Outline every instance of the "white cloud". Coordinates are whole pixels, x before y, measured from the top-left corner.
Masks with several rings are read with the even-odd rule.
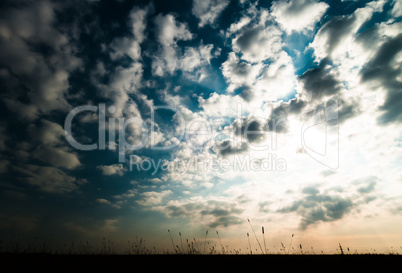
[[[244,61],[240,61],[239,57],[237,56],[235,52],[230,52],[228,58],[222,65],[221,70],[222,68],[222,73],[227,80],[229,84],[228,91],[231,92],[238,88],[242,86],[252,86],[256,80],[263,66],[262,64],[253,65],[249,63]]]
[[[394,0],[394,5],[391,11],[392,16],[397,17],[398,17],[402,16],[402,1],[400,0]]]
[[[192,14],[196,16],[199,20],[199,27],[203,27],[208,24],[209,24],[213,25],[224,9],[228,6],[229,2],[228,0],[193,0]]]
[[[327,57],[334,59],[344,58],[350,50],[353,50],[354,35],[365,22],[370,19],[375,12],[382,8],[382,5],[372,5],[369,2],[365,7],[357,9],[353,14],[346,16],[341,16],[335,17],[323,25],[316,35],[313,42],[309,45],[314,49],[314,55],[317,61],[319,61]],[[364,52],[362,52],[365,56]]]
[[[266,101],[275,101],[288,95],[295,91],[296,86],[296,82],[297,76],[295,75],[295,71],[292,60],[286,52],[282,51],[277,55],[276,60],[265,68],[263,70],[261,77],[256,80],[255,87],[255,99],[260,99],[262,98]]]
[[[164,182],[159,178],[155,178],[157,177],[150,179],[147,180],[150,182],[156,184],[160,184]]]
[[[103,165],[96,167],[102,171],[102,175],[108,176],[112,175],[116,175],[123,176],[125,171],[123,164],[114,164],[110,165]]]
[[[206,117],[220,117],[224,118],[227,117],[231,117],[237,115],[237,105],[242,105],[238,108],[242,107],[242,110],[245,110],[244,100],[238,95],[234,96],[223,94],[213,93],[209,98],[205,99],[201,97],[198,98],[199,105],[204,111]]]
[[[112,60],[118,59],[126,55],[130,57],[134,60],[141,60],[141,49],[140,44],[144,41],[146,37],[145,33],[146,27],[146,19],[151,8],[153,8],[149,5],[142,9],[140,9],[135,7],[130,11],[128,23],[130,25],[131,31],[132,36],[128,37],[115,38],[110,45],[111,52],[109,53]]]
[[[140,44],[136,41],[126,37],[122,37],[124,38],[117,38],[113,40],[110,46],[111,50],[110,55],[111,59],[114,60],[121,58],[125,55],[127,55],[130,57],[134,60],[139,60],[141,57],[141,51]]]
[[[176,42],[182,40],[191,40],[193,37],[192,33],[188,29],[187,25],[184,23],[177,22],[175,17],[171,14],[164,15],[160,14],[156,16],[155,21],[156,26],[158,35],[157,38],[160,44],[167,47],[176,45]]]
[[[292,60],[286,52],[281,51],[276,54],[274,61],[268,64],[259,63],[253,65],[247,62],[239,60],[239,59],[234,52],[230,53],[228,58],[222,65],[222,73],[229,83],[228,92],[232,92],[239,88],[243,89],[243,93],[240,95],[244,100],[243,104],[247,105],[248,102],[253,107],[262,105],[264,101],[275,101],[288,95],[295,91],[297,78]],[[218,111],[223,111],[227,108],[220,109]]]
[[[138,204],[144,206],[152,206],[160,204],[163,201],[164,197],[168,196],[168,195],[172,194],[172,191],[170,190],[164,190],[166,191],[157,192],[153,191],[149,192],[145,192],[141,194],[142,198],[142,199],[136,201],[137,203]]]
[[[272,13],[276,20],[289,35],[293,31],[299,32],[301,31],[305,32],[313,29],[314,25],[319,21],[329,7],[326,3],[313,0],[287,1],[282,0],[273,2],[271,9]]]
[[[96,198],[96,202],[100,204],[108,205],[118,209],[122,208],[121,207],[121,206],[117,204],[114,204],[108,200],[103,198],[98,198],[97,200]]]
[[[249,15],[245,15],[229,27],[226,33],[227,38],[231,39],[233,52],[229,53],[228,59],[221,66],[222,73],[229,84],[227,91],[232,92],[236,90],[242,92],[240,96],[251,108],[260,109],[265,101],[275,101],[288,95],[295,91],[296,85],[296,77],[292,59],[283,49],[282,32],[274,23],[272,16],[264,9],[257,10],[254,6],[246,10]]]
[[[261,17],[260,23],[252,28],[244,28],[242,32],[232,39],[232,47],[235,52],[242,54],[242,59],[251,63],[260,62],[270,58],[275,59],[276,55],[280,52],[283,46],[281,35],[281,31],[276,27],[270,24],[265,24],[266,20],[271,20],[265,16],[263,11]]]
[[[214,46],[212,44],[206,45],[201,44],[199,47],[186,47],[184,54],[180,59],[180,68],[185,72],[192,72],[199,68],[201,68],[210,64],[210,61],[213,57],[211,52],[212,52]],[[205,75],[198,75],[198,80],[201,81]],[[202,72],[203,71],[197,71]]]
[[[102,204],[109,204],[107,205],[111,204],[111,202],[105,199],[101,198],[97,199],[96,198],[96,202]]]
[[[152,4],[149,5],[142,9],[138,8],[133,8],[130,12],[129,17],[130,19],[129,23],[131,24],[132,31],[133,36],[134,34],[134,40],[138,42],[138,43],[142,43],[145,39],[146,21],[148,14],[153,8]]]
[[[212,54],[213,45],[203,45],[202,43],[197,47],[185,47],[183,51],[178,47],[177,42],[183,40],[190,40],[193,38],[193,34],[188,30],[188,26],[184,23],[178,22],[174,16],[170,14],[166,15],[159,14],[155,19],[155,22],[160,46],[158,54],[153,57],[152,64],[152,71],[154,75],[162,77],[168,74],[172,75],[177,70],[182,70],[185,77],[199,81],[206,77],[206,73],[203,68],[210,64],[210,59],[213,57]]]

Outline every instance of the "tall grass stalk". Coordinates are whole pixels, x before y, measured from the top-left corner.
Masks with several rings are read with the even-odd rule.
[[[219,242],[221,246],[222,250],[222,254],[224,254],[225,250],[224,252],[224,246],[222,244],[218,231],[216,231],[217,236],[219,240]]]
[[[181,245],[181,251],[184,255],[184,250],[182,240],[181,232],[179,232],[180,241]]]
[[[265,235],[263,234],[265,234],[264,230],[264,226],[262,226],[262,233],[263,237],[264,247],[265,254],[267,254],[266,243],[265,239]]]
[[[168,231],[169,235],[171,240],[172,246],[176,254],[178,254],[177,250],[176,250],[171,234],[169,229]]]
[[[254,230],[248,217],[247,219],[252,230],[254,234],[256,240],[260,248],[262,253],[264,253],[264,251],[263,251],[260,243]]]
[[[249,233],[247,233],[248,242],[249,244],[250,254],[252,254],[252,250],[250,241],[249,237]]]
[[[206,244],[208,232],[208,229],[206,232],[204,244],[204,253],[206,253]]]
[[[294,234],[292,234],[289,246],[287,253],[288,255],[289,253],[289,252],[291,248],[292,240],[294,236]]]

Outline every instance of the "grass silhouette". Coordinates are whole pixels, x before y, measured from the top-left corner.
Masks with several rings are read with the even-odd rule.
[[[252,248],[252,243],[249,232],[246,233],[248,246],[246,249],[237,248],[232,248],[222,243],[220,234],[216,229],[216,238],[212,238],[208,239],[208,230],[206,230],[201,246],[194,236],[192,239],[183,237],[181,231],[178,232],[180,244],[174,240],[171,230],[167,230],[168,234],[167,240],[170,239],[171,247],[163,249],[156,246],[150,247],[145,244],[145,240],[140,237],[135,237],[134,240],[127,240],[127,246],[118,250],[114,242],[103,236],[99,244],[93,245],[88,241],[72,241],[69,243],[65,243],[60,247],[51,247],[44,238],[36,237],[31,240],[20,238],[16,236],[7,241],[0,241],[0,255],[13,254],[70,255],[158,255],[162,254],[169,255],[280,255],[284,256],[289,255],[337,255],[341,256],[354,255],[402,255],[391,246],[391,249],[383,252],[378,252],[374,249],[359,252],[349,247],[345,247],[339,242],[330,252],[316,251],[311,245],[310,249],[304,249],[301,243],[294,247],[292,245],[295,234],[291,234],[288,247],[282,241],[279,251],[274,245],[269,252],[265,238],[265,230],[263,226],[261,228],[261,235],[263,239],[264,249],[262,247],[255,231],[249,219],[247,219],[253,233],[255,241],[260,248]],[[219,246],[213,243],[215,239]]]

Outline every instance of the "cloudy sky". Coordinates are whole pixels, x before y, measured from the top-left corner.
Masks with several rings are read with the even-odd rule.
[[[295,234],[292,242],[335,252],[339,242],[359,251],[402,247],[400,230],[402,215],[402,0],[362,1],[326,1],[310,0],[294,1],[194,0],[172,1],[122,1],[5,1],[0,6],[0,196],[0,234],[3,239],[39,236],[48,242],[97,241],[104,237],[124,246],[137,235],[159,249],[172,247],[167,229],[178,243],[180,231],[184,238],[203,239],[209,229],[210,245],[218,244],[217,229],[223,243],[232,248],[248,248],[246,232],[252,233],[248,217],[261,240],[261,226],[265,227],[266,248],[276,251]],[[256,241],[252,240],[252,248],[259,248]]]

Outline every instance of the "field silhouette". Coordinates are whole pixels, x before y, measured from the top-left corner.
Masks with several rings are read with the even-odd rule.
[[[167,238],[170,242],[170,246],[163,248],[149,244],[146,240],[140,237],[136,237],[131,240],[127,240],[126,246],[118,246],[110,239],[106,237],[102,237],[98,243],[94,244],[89,241],[73,241],[57,246],[52,245],[46,240],[40,237],[36,237],[32,239],[22,239],[17,236],[8,240],[0,240],[0,255],[89,255],[277,255],[281,256],[294,255],[301,256],[310,255],[341,255],[401,255],[402,251],[402,247],[395,248],[391,247],[384,251],[377,251],[375,248],[359,250],[340,244],[332,246],[328,246],[330,250],[326,251],[315,249],[312,245],[304,246],[300,243],[294,243],[295,234],[290,234],[288,241],[281,242],[277,246],[265,240],[265,233],[263,225],[261,228],[261,235],[256,233],[249,220],[252,231],[245,234],[246,248],[233,248],[226,244],[222,244],[220,234],[217,230],[213,231],[206,230],[203,237],[193,238],[184,238],[181,232],[175,232],[167,230]]]

